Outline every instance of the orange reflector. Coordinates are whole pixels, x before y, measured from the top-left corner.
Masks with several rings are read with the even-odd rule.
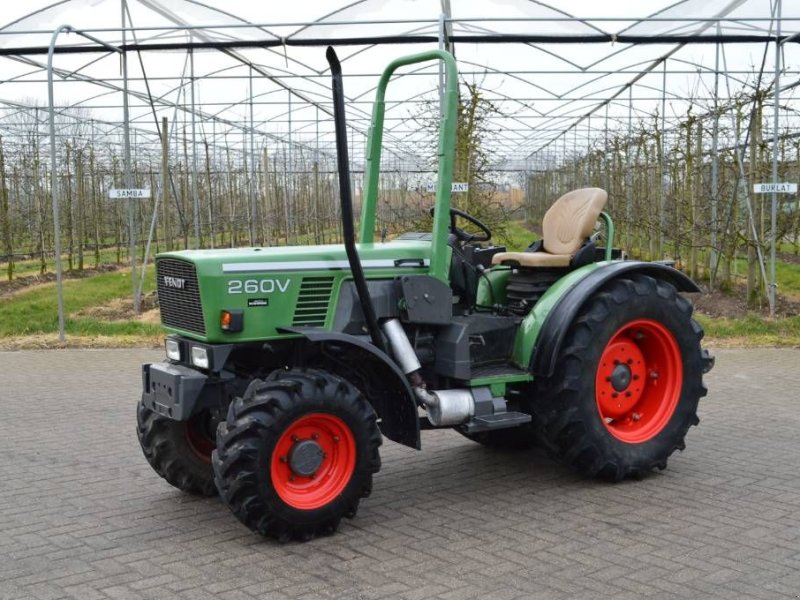
[[[230,329],[232,322],[232,314],[228,311],[222,311],[220,319],[220,325],[223,330],[227,330]]]

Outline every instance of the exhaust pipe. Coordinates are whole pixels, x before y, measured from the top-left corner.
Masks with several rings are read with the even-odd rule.
[[[341,205],[344,245],[368,331],[373,344],[380,350],[386,352],[379,330],[377,320],[355,243],[349,164],[346,128],[344,96],[341,65],[333,48],[329,46],[326,52],[326,57],[331,70],[335,133]]]
[[[467,389],[457,389],[434,391],[428,391],[420,374],[421,364],[399,320],[395,318],[385,321],[382,325],[382,329],[388,340],[393,356],[404,372],[408,376],[417,400],[425,407],[428,418],[434,426],[458,425],[467,421],[475,414],[475,400],[471,391]]]

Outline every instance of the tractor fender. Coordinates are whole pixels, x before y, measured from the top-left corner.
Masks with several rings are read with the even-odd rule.
[[[335,357],[341,368],[336,370],[337,374],[347,378],[346,370],[356,367],[360,377],[368,377],[369,389],[361,389],[364,396],[373,407],[378,417],[380,430],[390,440],[420,450],[420,430],[416,399],[406,377],[391,357],[370,343],[352,335],[311,327],[281,327],[281,331],[300,335],[310,343],[324,348],[326,355]],[[360,382],[351,381],[355,386]]]
[[[630,274],[643,274],[670,283],[676,287],[678,291],[696,293],[701,291],[697,284],[684,274],[673,267],[660,263],[633,261],[620,261],[600,265],[580,279],[565,292],[551,309],[545,318],[535,342],[530,363],[530,370],[533,375],[549,377],[554,372],[558,355],[568,328],[584,304],[598,289],[611,280]]]

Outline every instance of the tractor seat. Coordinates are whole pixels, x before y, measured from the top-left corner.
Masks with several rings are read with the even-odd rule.
[[[543,242],[539,251],[517,252],[503,252],[495,254],[492,259],[492,265],[505,264],[526,268],[549,267],[569,267],[573,257],[590,235],[607,200],[607,192],[599,188],[584,188],[569,192],[558,199],[547,211],[543,220]]]

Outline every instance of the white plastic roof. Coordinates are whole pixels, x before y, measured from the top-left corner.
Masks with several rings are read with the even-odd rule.
[[[55,57],[55,103],[62,117],[61,135],[76,135],[71,119],[93,122],[87,135],[119,136],[122,117],[122,80],[119,55],[100,46],[134,44],[144,49],[127,53],[131,119],[138,147],[157,144],[156,122],[167,115],[176,133],[190,135],[192,104],[196,118],[196,138],[217,146],[248,147],[251,127],[256,146],[283,144],[331,154],[333,146],[329,73],[324,55],[325,45],[332,42],[343,61],[355,167],[358,168],[377,78],[384,65],[398,56],[437,47],[442,15],[464,81],[476,82],[496,107],[486,141],[498,169],[524,170],[546,155],[581,152],[607,129],[624,129],[633,120],[660,112],[664,96],[667,119],[684,117],[691,101],[698,109],[712,106],[718,39],[722,39],[718,85],[720,99],[752,88],[764,63],[762,87],[768,88],[774,77],[774,43],[766,44],[777,32],[776,10],[781,9],[780,38],[800,37],[800,1],[758,0],[606,1],[570,0],[548,3],[523,0],[395,0],[259,2],[248,0],[63,0],[56,2],[32,0],[4,5],[0,35],[0,129],[7,138],[14,135],[14,114],[28,106],[47,107],[46,49],[54,29],[65,24],[99,41],[66,32],[57,39],[58,49],[94,49],[91,53],[58,53]],[[426,133],[408,116],[436,98],[438,67],[434,63],[410,70],[390,86],[385,143],[387,161],[422,169]],[[794,127],[800,77],[800,39],[783,43],[782,123]],[[189,42],[204,47],[189,53],[183,46]],[[229,43],[238,47],[209,49],[208,45]],[[247,47],[247,43],[263,43],[266,47]],[[122,32],[124,7],[127,30]]]

